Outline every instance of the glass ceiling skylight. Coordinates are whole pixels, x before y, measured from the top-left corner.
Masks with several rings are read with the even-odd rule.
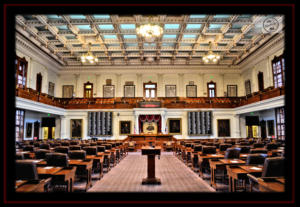
[[[85,19],[87,18],[83,15],[69,15],[71,19]]]
[[[177,35],[173,34],[165,34],[164,36],[163,34],[163,39],[168,38],[175,39]]]
[[[78,29],[83,30],[90,30],[91,29],[90,25],[77,25]]]
[[[135,29],[135,27],[136,29],[135,24],[120,24],[120,28],[125,30],[130,29]]]
[[[106,39],[117,39],[117,36],[115,35],[103,35],[103,38]]]
[[[94,15],[92,16],[96,19],[108,19],[111,17],[109,15],[105,14],[102,14],[98,15]]]
[[[207,16],[205,15],[194,14],[190,15],[190,18],[205,18]]]
[[[126,39],[136,39],[137,36],[135,35],[124,35],[122,36]]]
[[[100,30],[114,30],[114,29],[113,25],[109,24],[105,24],[107,25],[99,25]]]
[[[179,29],[180,25],[178,24],[165,24],[164,27],[166,29]]]
[[[200,29],[202,24],[187,24],[186,29]]]
[[[61,19],[63,18],[57,15],[46,15],[48,19]]]
[[[60,25],[62,26],[58,26],[56,27],[60,30],[68,30],[68,27],[65,25]]]
[[[209,27],[209,29],[220,29],[222,26],[222,24],[210,24]]]
[[[192,34],[184,34],[183,37],[183,39],[195,39],[197,36],[198,35]]]
[[[231,15],[221,14],[219,15],[215,15],[214,18],[229,18],[230,16]]]

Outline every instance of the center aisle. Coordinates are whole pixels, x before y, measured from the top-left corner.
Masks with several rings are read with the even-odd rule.
[[[215,192],[215,190],[204,181],[196,174],[170,152],[162,152],[160,159],[156,156],[156,177],[160,178],[162,183],[161,185],[142,185],[141,183],[143,178],[147,177],[147,156],[142,156],[140,152],[130,152],[121,162],[105,175],[102,179],[95,183],[93,187],[88,190],[88,192]]]

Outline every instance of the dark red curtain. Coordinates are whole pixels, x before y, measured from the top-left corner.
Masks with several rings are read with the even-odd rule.
[[[142,133],[143,131],[143,123],[146,122],[156,122],[157,124],[158,129],[158,133],[161,133],[161,115],[140,115],[139,118],[139,133]]]

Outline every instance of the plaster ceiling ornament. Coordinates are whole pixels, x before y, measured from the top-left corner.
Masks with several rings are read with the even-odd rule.
[[[215,63],[213,57],[210,65],[218,64],[220,66],[236,66],[260,46],[274,37],[281,31],[280,28],[284,28],[283,21],[283,17],[279,15],[273,15],[272,18],[276,18],[279,25],[278,29],[267,34],[263,24],[268,15],[250,15],[212,14],[158,15],[150,18],[142,15],[119,15],[97,14],[81,15],[83,14],[71,14],[55,15],[57,14],[33,15],[16,15],[16,31],[24,36],[29,38],[33,44],[49,55],[54,58],[57,63],[63,67],[69,67],[82,66],[81,56],[89,57],[93,57],[93,63],[98,58],[98,65],[105,66],[141,66],[145,63],[154,62],[158,65],[179,66],[185,64],[191,66],[202,66],[205,54],[212,58],[212,52],[220,56]],[[209,42],[214,42],[213,50],[211,50]],[[84,63],[90,63],[86,57]],[[95,64],[84,64],[89,67]]]

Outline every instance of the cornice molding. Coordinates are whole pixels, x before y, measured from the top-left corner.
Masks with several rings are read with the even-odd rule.
[[[30,57],[37,62],[38,62],[46,67],[50,70],[56,73],[59,73],[59,71],[61,68],[61,67],[58,63],[53,60],[52,60],[47,56],[38,48],[23,37],[20,34],[16,33],[16,50],[18,50],[26,55]]]
[[[242,73],[260,62],[268,57],[272,55],[281,49],[283,49],[284,48],[285,38],[284,34],[279,34],[279,35],[265,45],[261,48],[256,51],[252,54],[251,54],[249,58],[248,58],[240,64],[241,71]]]

